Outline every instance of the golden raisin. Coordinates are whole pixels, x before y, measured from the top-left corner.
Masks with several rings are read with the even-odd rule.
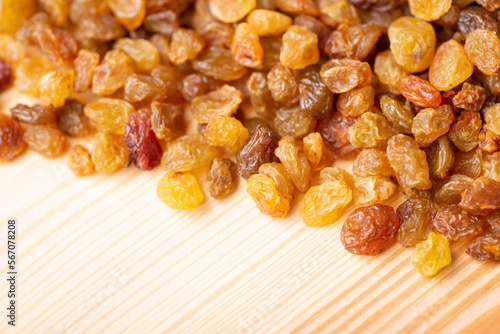
[[[429,69],[429,81],[435,88],[441,91],[447,91],[459,85],[471,76],[473,72],[474,66],[466,57],[463,46],[454,40],[450,40],[440,45],[436,51],[433,61]]]
[[[272,10],[260,9],[255,9],[248,15],[247,20],[248,24],[252,25],[256,29],[258,36],[275,36],[280,35],[285,32],[288,27],[292,25],[293,21],[290,17],[284,14],[277,11]]]
[[[257,29],[253,26],[247,23],[243,22],[236,27],[231,46],[231,51],[236,61],[244,66],[253,68],[261,66],[263,61],[264,53],[262,46],[260,43]]]
[[[67,163],[69,168],[71,172],[77,176],[85,176],[90,174],[94,172],[94,164],[92,161],[90,153],[87,149],[80,145],[75,145],[70,151],[68,155]]]
[[[94,146],[92,152],[92,162],[94,163],[96,172],[107,172],[105,173],[113,172],[127,165],[129,157],[129,150],[125,143],[122,135],[117,135],[112,133],[98,132],[95,136]]]
[[[283,36],[280,57],[280,63],[285,66],[292,69],[302,69],[314,64],[319,61],[319,56],[318,39],[316,34],[306,27],[302,26],[293,25],[288,28]]]
[[[84,113],[100,131],[110,132],[115,134],[122,135],[125,133],[125,126],[128,115],[132,113],[135,109],[128,102],[119,99],[105,98],[101,98],[93,102],[87,104],[84,109]]]
[[[169,171],[159,180],[157,187],[157,192],[159,199],[170,207],[170,208],[178,210],[191,210],[195,208],[204,201],[204,196],[194,175],[187,172],[179,172]]]

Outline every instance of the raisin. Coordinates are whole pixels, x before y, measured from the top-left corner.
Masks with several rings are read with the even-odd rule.
[[[172,34],[170,42],[167,53],[170,61],[175,65],[179,65],[185,63],[186,61],[195,59],[197,55],[201,52],[205,45],[204,39],[193,30],[180,28],[178,29]]]
[[[268,88],[274,100],[278,102],[282,102],[290,104],[296,103],[299,99],[299,88],[294,76],[291,70],[281,64],[277,64],[271,68],[271,70],[268,74],[267,78],[267,82]]]
[[[94,172],[94,164],[92,161],[90,152],[87,149],[80,145],[75,145],[70,151],[68,155],[67,163],[70,171],[75,175],[80,177],[88,175]]]
[[[259,124],[252,135],[237,155],[236,160],[239,174],[244,178],[247,179],[252,175],[257,173],[259,168],[262,164],[277,161],[274,151],[278,146],[279,138],[272,128],[267,124]]]
[[[500,211],[497,210],[491,214],[490,214],[485,217],[489,225],[489,230],[494,236],[499,237],[500,237]]]
[[[466,80],[473,74],[474,66],[469,60],[464,51],[464,47],[459,43],[454,40],[450,40],[440,45],[437,49],[432,63],[429,69],[429,81],[435,88],[441,91],[449,90],[457,86]]]
[[[357,204],[365,205],[369,205],[377,203],[384,201],[394,194],[397,188],[396,184],[389,177],[380,175],[373,175],[375,176],[360,177],[355,179],[354,192],[354,197]]]
[[[443,179],[447,177],[450,170],[453,167],[455,156],[452,145],[450,141],[446,135],[444,135],[435,140],[431,145],[431,149],[428,158],[429,169],[432,176],[436,179]]]
[[[235,113],[242,100],[242,92],[233,87],[228,85],[224,85],[219,89],[211,92],[207,94],[195,97],[191,102],[191,105],[194,117],[199,123],[208,123],[212,117],[219,115],[230,116]]]
[[[299,82],[299,96],[301,109],[319,119],[324,118],[329,116],[333,105],[333,95],[326,85],[321,80],[319,74],[319,70],[316,66],[312,66],[303,70]]]
[[[159,65],[159,55],[158,51],[154,45],[150,42],[144,39],[119,38],[121,39],[116,40],[113,46],[113,49],[120,50],[129,56],[133,61],[136,68],[140,71],[150,71]]]
[[[4,60],[0,58],[0,93],[4,90],[10,85],[12,73],[11,72],[11,66]]]
[[[364,149],[359,153],[354,162],[352,168],[353,174],[355,178],[361,178],[369,176],[377,176],[377,175],[390,177],[394,175],[394,171],[393,171],[388,159],[385,151],[378,149]]]
[[[128,147],[132,157],[135,161],[136,166],[140,169],[145,170],[150,170],[160,164],[162,153],[162,149],[153,131],[151,123],[151,113],[146,109],[131,113],[128,117],[125,130],[124,139],[125,143]]]
[[[181,93],[182,87],[182,81],[185,75],[183,71],[178,68],[174,66],[168,65],[161,65],[154,68],[151,72],[151,76],[158,78],[163,81],[167,89],[166,101],[172,103],[182,103],[183,101]]]
[[[294,18],[293,24],[296,25],[303,26],[308,28],[315,33],[318,37],[318,45],[321,51],[323,50],[330,35],[332,31],[329,27],[322,22],[316,18],[308,15],[299,15]]]
[[[408,2],[411,14],[417,18],[427,21],[433,21],[438,19],[449,11],[450,7],[451,9],[452,0],[437,0],[432,1],[426,0],[409,0]]]
[[[469,152],[455,151],[455,161],[453,167],[451,171],[452,174],[460,174],[468,176],[475,179],[481,174],[482,168],[481,164],[482,158],[482,150],[478,148]]]
[[[11,70],[13,70],[12,66],[13,67],[17,66],[21,60],[25,58],[25,48],[23,44],[19,41],[15,40],[11,35],[2,32],[0,35],[0,59],[6,62],[11,66]]]
[[[258,69],[265,71],[269,71],[272,67],[280,62],[280,53],[282,42],[281,36],[272,36],[268,37],[262,37],[259,39],[264,51],[264,56],[262,66]]]
[[[283,107],[277,110],[276,115],[273,121],[274,128],[276,129],[278,133],[281,137],[288,136],[297,138],[301,138],[314,131],[316,124],[316,119],[311,115],[303,110],[298,106],[291,107]]]
[[[131,31],[137,29],[142,23],[144,19],[146,11],[146,0],[106,0],[107,5],[108,5],[115,16],[122,25],[124,25],[127,30]]]
[[[293,23],[292,19],[288,15],[272,10],[260,9],[256,9],[249,14],[247,18],[247,22],[255,28],[259,36],[275,36],[280,35],[285,32],[288,27]]]
[[[392,207],[386,205],[377,204],[356,209],[351,215],[349,215],[343,225],[341,232],[341,241],[345,249],[352,254],[365,255],[376,255],[384,251],[396,242],[396,238],[399,227],[399,220]]]
[[[497,104],[487,109],[484,115],[485,122],[488,127],[489,130],[496,134],[500,134],[500,104]]]
[[[448,179],[440,183],[438,183],[434,191],[434,200],[438,205],[445,204],[453,204],[461,202],[461,194],[473,181],[473,179],[467,176],[459,174],[454,174]]]
[[[242,125],[240,121],[233,117],[219,115],[211,118],[203,135],[206,141],[209,145],[223,147],[228,155],[233,156],[240,150],[249,136],[249,131]]]
[[[163,81],[159,78],[147,75],[142,75],[133,73],[129,76],[126,81],[124,87],[124,99],[131,103],[143,101],[148,101],[157,100],[159,101],[164,100],[167,94],[167,90]]]
[[[292,69],[303,69],[318,62],[320,55],[318,45],[318,36],[308,28],[303,26],[293,25],[287,29],[282,38],[282,44],[280,54],[280,63],[285,66]]]
[[[379,38],[383,34],[383,29],[377,25],[372,23],[367,24],[351,25],[341,24],[330,36],[325,45],[325,52],[332,58],[346,58],[360,60],[365,60],[377,43]]]
[[[223,22],[230,23],[236,22],[240,20],[244,17],[255,8],[256,4],[256,0],[208,0],[210,10],[214,17]]]
[[[231,160],[218,158],[216,157],[212,162],[211,166],[206,175],[207,188],[209,193],[212,197],[217,199],[222,197],[230,193],[234,190],[236,183],[238,179],[236,165]]]
[[[397,100],[388,96],[382,96],[380,99],[380,107],[384,116],[387,118],[394,128],[397,131],[404,134],[411,134],[411,130],[413,122],[415,116],[409,104],[409,103],[404,104]]]
[[[490,165],[490,173],[489,177],[492,179],[500,182],[500,152],[493,152],[495,153],[491,154],[488,158]]]
[[[39,80],[38,85],[39,85],[38,89],[40,98],[46,102],[56,107],[60,107],[64,105],[65,100],[69,97],[73,88],[74,80],[75,73],[73,69],[64,69],[60,70],[52,71],[42,76]]]
[[[335,160],[340,158],[347,159],[354,157],[359,151],[359,149],[353,146],[350,142],[348,132],[349,128],[356,123],[356,118],[347,118],[339,112],[334,112],[329,118],[325,118],[320,120],[317,125],[316,131],[321,134],[326,145],[332,153]]]
[[[278,146],[275,151],[276,156],[278,157],[285,168],[288,174],[299,191],[306,192],[309,187],[311,176],[311,168],[306,156],[303,152],[301,143],[290,137],[284,137],[279,141]]]
[[[343,59],[332,59],[324,64],[321,68],[320,73],[321,79],[334,94],[339,94],[350,90],[356,87],[362,87],[371,84],[372,74],[369,64],[357,60]]]
[[[374,64],[373,69],[375,73],[379,78],[381,83],[388,85],[390,90],[394,93],[399,94],[397,87],[401,80],[409,75],[409,72],[405,68],[398,64],[394,56],[390,50],[387,50],[377,54]]]
[[[357,7],[360,8],[364,10],[371,10],[379,12],[384,12],[398,8],[401,4],[401,0],[350,0],[348,1]]]
[[[260,45],[257,29],[253,26],[247,23],[240,23],[237,27],[235,31],[231,45],[231,51],[236,61],[244,66],[253,68],[262,66],[264,53],[261,43]]]
[[[217,149],[207,144],[204,140],[203,136],[198,134],[193,134],[191,135],[185,135],[167,143],[167,147],[161,162],[165,169],[170,171],[183,172],[189,171],[196,172],[200,172],[208,170],[213,159],[218,154]]]
[[[455,241],[464,238],[475,236],[481,232],[485,223],[485,219],[481,217],[475,216],[465,211],[457,204],[453,204],[449,205],[445,205],[438,210],[432,222],[433,225],[437,232],[442,234],[451,240]]]
[[[291,178],[287,173],[285,167],[280,163],[274,162],[269,163],[265,163],[260,166],[258,170],[259,173],[268,177],[273,181],[279,194],[291,202],[294,194],[295,186]]]
[[[208,5],[208,0],[198,0],[195,4],[195,9],[192,17],[191,24],[197,33],[203,36],[208,45],[214,46],[230,45],[234,31],[230,24],[221,22],[214,17],[211,12]]]
[[[324,142],[320,134],[316,132],[309,134],[303,138],[303,149],[306,156],[308,160],[312,170],[322,170],[323,168],[331,165],[333,161],[333,158],[331,153],[324,143]]]
[[[178,210],[191,210],[195,208],[204,201],[204,196],[196,179],[195,176],[188,172],[179,172],[169,171],[159,180],[157,187],[157,192],[159,199],[170,207],[170,208]]]
[[[460,205],[463,210],[475,215],[487,215],[500,208],[500,182],[494,180],[486,177],[479,177],[470,184],[468,186],[462,194],[462,198]]]
[[[414,252],[411,257],[411,262],[420,274],[427,277],[431,277],[437,274],[439,270],[449,265],[452,261],[450,248],[448,239],[443,235],[432,232],[430,232],[427,239],[417,244]]]
[[[500,39],[494,31],[482,29],[478,29],[471,32],[467,35],[464,47],[465,53],[472,64],[474,64],[482,73],[489,75],[500,73]]]
[[[128,102],[119,99],[105,98],[101,98],[93,102],[87,104],[84,109],[84,113],[100,131],[110,132],[121,135],[125,134],[125,126],[128,115],[132,113],[135,109]]]
[[[38,95],[39,93],[38,89],[39,87],[38,83],[41,77],[45,74],[55,69],[54,65],[50,62],[47,58],[39,56],[34,56],[36,57],[22,59],[16,69],[15,76],[14,84],[19,91],[29,94],[34,95]]]
[[[412,127],[412,133],[414,136],[417,143],[423,147],[430,146],[431,143],[441,136],[447,133],[454,120],[454,116],[452,109],[449,105],[443,105],[436,108],[427,108],[422,110],[414,117]]]
[[[182,108],[176,105],[168,103],[164,103],[155,101],[151,105],[151,118],[152,128],[157,138],[162,139],[168,142],[179,137],[184,133],[185,127],[184,116]]]
[[[391,125],[384,116],[371,112],[364,112],[358,119],[354,125],[349,128],[348,132],[350,141],[353,146],[359,148],[376,148],[385,149],[387,145],[387,141],[397,133],[392,127]]]
[[[269,89],[267,79],[264,73],[260,72],[253,72],[249,77],[246,83],[246,87],[249,93],[250,97],[250,101],[257,115],[262,117],[266,119],[270,119],[274,118],[275,114],[274,110],[278,108],[278,104],[279,103],[275,102]]]
[[[64,134],[53,124],[44,124],[40,125],[34,125],[28,128],[24,134],[23,140],[26,142],[31,150],[35,151],[45,157],[50,158],[54,158],[63,154],[67,147],[67,140]]]
[[[6,115],[0,113],[0,161],[5,161],[14,159],[18,155],[26,148],[26,144],[23,140],[23,136],[24,132],[22,128],[18,122],[10,118]]]
[[[333,223],[341,214],[344,209],[352,200],[352,192],[348,185],[344,182],[339,180],[331,180],[310,188],[305,194],[300,209],[300,217],[305,224],[310,227],[318,227]]]
[[[36,10],[36,1],[32,0],[13,1],[11,0],[3,0],[0,4],[0,30],[7,33],[14,34],[21,27],[22,23],[34,14]]]
[[[93,133],[94,129],[90,121],[84,114],[84,106],[79,102],[75,100],[67,99],[65,103],[61,108],[57,109],[57,124],[60,129],[65,133],[71,136],[83,136]]]
[[[441,95],[438,90],[431,85],[428,81],[413,75],[407,77],[402,79],[398,85],[398,89],[399,89],[405,98],[406,98],[411,102],[420,107],[427,108],[435,108],[440,106],[442,100]]]
[[[438,19],[434,21],[434,23],[443,27],[453,29],[458,22],[460,13],[460,8],[456,5],[455,1],[452,1],[452,5],[447,12]]]
[[[74,92],[86,92],[89,88],[91,84],[95,69],[98,65],[99,61],[99,54],[95,52],[90,51],[86,49],[81,49],[78,54],[74,62],[75,69],[75,73]]]
[[[264,174],[259,173],[250,176],[246,183],[246,191],[252,198],[261,212],[266,215],[276,218],[280,218],[284,217],[288,214],[290,207],[290,201],[286,196],[278,191],[275,181],[270,177]]]
[[[491,131],[487,130],[483,128],[478,136],[479,145],[480,149],[488,153],[492,153],[496,151],[500,150],[500,135],[497,135]]]
[[[400,228],[398,231],[398,242],[402,244],[405,247],[411,247],[426,239],[429,233],[432,229],[432,222],[436,213],[436,207],[434,203],[426,199],[409,199],[398,206],[396,213],[400,221]]]
[[[462,85],[462,89],[453,97],[453,104],[456,108],[460,108],[465,109],[471,111],[480,111],[486,98],[486,90],[482,87],[477,85],[473,85],[466,82]]]
[[[387,147],[387,155],[390,163],[395,173],[398,182],[402,187],[407,189],[412,188],[419,190],[429,189],[432,185],[432,184],[429,178],[429,170],[425,152],[419,149],[418,145],[414,139],[405,135],[400,134],[389,139]]]
[[[57,117],[55,110],[52,106],[44,106],[37,104],[30,107],[26,105],[22,104],[18,104],[10,109],[12,119],[13,119],[22,123],[37,124],[45,124],[56,123]]]
[[[448,133],[448,138],[454,143],[456,147],[465,152],[467,152],[475,148],[478,144],[478,137],[481,130],[482,124],[481,116],[478,112],[472,111],[463,111],[451,127]]]
[[[276,4],[277,8],[284,12],[295,16],[296,15],[304,14],[308,15],[317,16],[319,13],[317,5],[314,0],[276,0]]]
[[[133,73],[134,69],[134,65],[132,59],[123,52],[119,50],[111,50],[106,53],[102,61],[94,70],[94,74],[92,80],[92,93],[99,95],[109,95],[115,92],[124,86],[125,82],[129,75]]]
[[[370,109],[374,105],[375,95],[375,91],[372,86],[364,86],[366,87],[356,88],[349,91],[339,94],[336,103],[337,110],[344,114],[347,117],[356,117],[362,114]]]
[[[322,183],[330,181],[339,180],[345,182],[349,187],[352,191],[354,188],[354,179],[353,175],[348,172],[344,169],[337,167],[326,167],[321,170],[318,179],[318,184],[322,184]]]
[[[466,252],[469,256],[476,260],[484,261],[489,259],[497,261],[500,261],[500,238],[494,236],[490,234],[486,234],[488,235],[481,236],[474,239],[467,245]]]
[[[92,152],[92,162],[94,163],[96,171],[110,173],[126,166],[129,160],[129,151],[124,141],[123,136],[104,132],[98,132],[95,136],[94,146]]]
[[[321,14],[320,18],[324,23],[333,28],[337,28],[341,23],[350,24],[356,24],[360,23],[360,19],[357,12],[356,8],[352,5],[346,0],[320,0],[319,5]]]
[[[169,37],[173,34],[175,30],[179,28],[180,24],[179,19],[175,12],[168,9],[146,15],[144,21],[144,27],[147,31],[163,35]]]
[[[431,24],[417,18],[407,17],[402,17],[392,22],[388,30],[388,34],[390,42],[390,48],[397,62],[408,71],[412,73],[424,71],[431,65],[434,55],[436,41],[436,37],[434,29]]]
[[[211,76],[218,80],[229,81],[236,80],[242,77],[246,72],[245,67],[236,61],[232,55],[231,51],[221,46],[211,46],[213,47],[206,48],[197,58],[192,61],[192,65],[193,69],[206,75]]]
[[[464,9],[460,12],[458,23],[458,27],[459,31],[463,33],[464,36],[473,31],[479,29],[486,29],[491,30],[497,33],[500,33],[500,25],[496,18],[493,15],[482,8],[477,6],[471,6]]]
[[[186,101],[191,101],[194,97],[205,94],[211,91],[218,89],[222,86],[222,82],[219,81],[209,76],[204,75],[195,73],[196,74],[190,74],[183,78],[182,83],[182,95]]]

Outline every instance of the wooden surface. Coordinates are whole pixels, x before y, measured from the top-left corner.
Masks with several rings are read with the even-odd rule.
[[[298,218],[299,197],[295,199],[292,211],[286,219],[271,219],[261,214],[247,195],[242,181],[236,193],[220,201],[209,198],[196,210],[179,212],[169,209],[156,196],[156,184],[164,172],[160,169],[140,173],[134,166],[111,175],[99,174],[77,179],[66,168],[65,157],[49,161],[33,152],[26,152],[12,163],[0,165],[1,273],[6,274],[6,228],[8,218],[18,218],[18,317],[16,330],[8,326],[6,316],[0,321],[0,333],[349,333],[500,333],[500,264],[471,261],[463,252],[464,244],[453,244],[453,263],[433,278],[422,277],[411,267],[410,260],[411,250],[395,245],[378,257],[353,256],[344,250],[338,239],[343,220],[354,207],[349,207],[338,222],[324,228],[307,228]],[[28,100],[11,91],[0,96],[0,108],[4,113],[20,99]],[[0,285],[1,306],[5,313],[7,289],[6,280],[2,279]],[[395,205],[402,201],[396,196],[388,202]],[[81,140],[86,147],[91,148],[90,140]]]

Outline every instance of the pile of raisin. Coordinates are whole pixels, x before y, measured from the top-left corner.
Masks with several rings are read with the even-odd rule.
[[[334,223],[347,209],[354,210],[345,221],[339,238],[347,251],[354,254],[377,255],[398,242],[404,247],[415,247],[410,261],[423,276],[432,276],[451,263],[450,243],[467,239],[466,253],[475,260],[500,259],[500,1],[400,0],[100,0],[3,0],[0,11],[0,92],[13,87],[21,92],[39,97],[39,104],[11,107],[9,115],[0,114],[0,161],[13,160],[28,148],[50,159],[68,153],[68,168],[77,176],[118,171],[133,164],[141,170],[162,169],[167,172],[156,185],[159,199],[173,209],[194,209],[204,201],[206,194],[218,200],[234,191],[242,177],[246,190],[262,213],[278,219],[287,216],[298,195],[300,199],[300,218],[307,226],[318,227]],[[400,192],[408,199],[396,208],[382,204]],[[72,144],[75,137],[93,137],[93,148]],[[353,172],[334,166],[338,160],[351,160]],[[206,173],[206,182],[200,183],[200,173]]]

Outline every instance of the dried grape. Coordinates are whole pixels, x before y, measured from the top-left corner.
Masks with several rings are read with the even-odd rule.
[[[159,180],[157,187],[157,192],[159,199],[170,207],[170,208],[178,210],[191,210],[195,208],[204,201],[204,196],[194,175],[188,172],[181,172],[169,171]]]
[[[70,151],[68,155],[67,163],[70,171],[75,175],[80,177],[88,175],[94,172],[94,164],[92,161],[90,152],[87,149],[80,145],[75,145]]]
[[[23,136],[24,132],[23,129],[17,121],[10,118],[6,115],[0,113],[0,161],[5,161],[14,159],[18,155],[26,148],[26,144],[23,140]]]
[[[449,265],[452,261],[450,248],[448,239],[443,235],[432,232],[430,232],[427,239],[417,244],[414,252],[411,257],[412,264],[420,274],[427,277],[431,277],[437,274],[439,270]]]
[[[64,134],[53,124],[44,124],[40,125],[34,125],[28,128],[24,133],[23,140],[28,144],[29,148],[47,158],[54,158],[63,154],[67,147],[68,143]]]
[[[466,252],[469,256],[476,260],[484,261],[488,259],[500,261],[500,238],[490,234],[486,234],[488,235],[481,236],[474,239],[467,245]]]
[[[207,188],[211,197],[218,199],[230,193],[234,190],[237,180],[237,172],[236,165],[231,160],[218,158],[216,157],[212,162],[211,166],[206,175]]]

